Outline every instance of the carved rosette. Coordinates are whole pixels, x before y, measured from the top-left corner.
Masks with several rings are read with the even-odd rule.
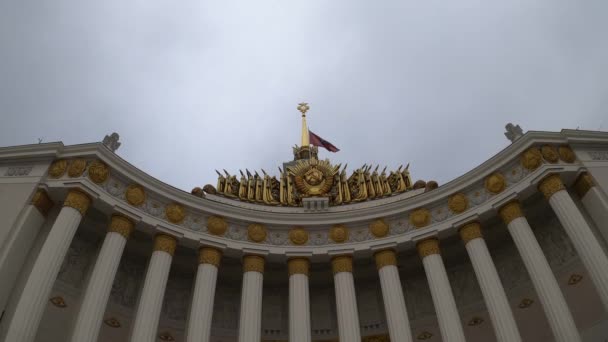
[[[67,168],[67,161],[63,159],[61,159],[53,162],[49,168],[48,173],[51,178],[59,178],[63,176]]]
[[[421,258],[423,258],[430,255],[436,254],[440,254],[439,241],[438,239],[434,238],[430,238],[421,241],[417,243],[416,247],[419,254]]]
[[[47,216],[49,211],[53,207],[54,203],[52,201],[49,197],[47,193],[44,189],[38,189],[34,195],[31,202],[43,216]]]
[[[477,238],[483,238],[481,230],[481,226],[479,222],[474,222],[467,224],[460,228],[459,232],[462,239],[465,245],[470,241]]]
[[[160,251],[165,252],[174,257],[175,250],[177,245],[177,239],[172,236],[164,234],[159,234],[155,236],[154,245],[154,251]]]
[[[63,205],[65,207],[71,207],[77,210],[84,216],[89,207],[91,203],[91,199],[88,195],[81,191],[76,189],[71,189],[68,193]]]
[[[539,184],[538,188],[543,194],[548,201],[551,196],[557,192],[565,189],[565,187],[559,175],[560,174],[553,174],[543,179]]]
[[[291,276],[297,274],[302,274],[308,276],[309,274],[309,270],[310,264],[309,259],[301,257],[303,258],[297,257],[299,258],[292,258],[288,260],[288,272],[289,276]]]
[[[560,159],[567,163],[574,163],[576,159],[576,157],[573,151],[569,146],[563,145],[558,148],[558,151]]]
[[[168,220],[172,223],[177,224],[181,223],[184,219],[186,215],[185,209],[180,204],[174,203],[170,203],[172,204],[168,204],[165,208],[165,214]]]
[[[574,188],[576,192],[580,198],[583,198],[590,189],[595,185],[591,176],[586,172],[580,175],[577,179],[574,185]]]
[[[448,206],[451,211],[456,214],[458,214],[464,212],[468,207],[468,198],[462,193],[458,193],[453,195],[448,199]]]
[[[370,223],[369,228],[370,232],[376,237],[383,237],[387,235],[389,231],[389,226],[385,221],[384,219],[378,219]]]
[[[297,245],[303,245],[307,243],[309,238],[309,236],[308,232],[304,229],[300,227],[297,227],[292,229],[289,233],[289,238],[292,244]]]
[[[199,264],[209,264],[219,268],[220,263],[221,261],[222,253],[219,249],[208,247],[202,247],[199,251]]]
[[[375,253],[374,256],[376,263],[377,269],[379,270],[384,267],[387,266],[391,265],[395,266],[397,265],[396,252],[393,250],[388,249],[390,250],[383,250]]]
[[[559,155],[557,149],[553,146],[547,145],[545,145],[541,147],[541,153],[543,157],[547,162],[552,163],[557,163],[559,160]]]
[[[219,236],[223,236],[225,233],[228,227],[228,225],[226,221],[223,217],[217,216],[210,216],[207,220],[207,228],[209,233],[215,235]]]
[[[97,184],[100,184],[104,182],[108,179],[110,171],[108,166],[103,162],[99,160],[94,160],[90,165],[88,171],[88,175],[91,180],[92,181]]]
[[[257,223],[253,223],[248,226],[248,237],[251,241],[256,242],[261,242],[265,240],[267,236],[267,231],[264,225]]]
[[[333,274],[335,275],[338,273],[343,272],[347,272],[352,273],[353,269],[353,261],[352,256],[348,255],[344,255],[340,256],[337,256],[332,259],[332,266]]]
[[[487,191],[493,194],[497,194],[502,192],[505,188],[506,184],[504,176],[500,173],[496,172],[486,178],[485,183],[485,187]]]
[[[342,243],[348,240],[349,235],[349,231],[347,227],[339,224],[340,225],[334,225],[330,230],[330,231],[329,235],[331,240],[337,243]]]
[[[411,212],[409,218],[410,224],[417,228],[422,228],[430,224],[431,219],[431,215],[429,211],[428,210],[424,208],[420,208],[415,210]]]
[[[502,206],[499,210],[499,214],[505,224],[509,225],[508,224],[515,219],[524,216],[521,209],[520,205],[518,201],[512,201]]]
[[[146,200],[146,194],[145,189],[140,185],[136,184],[132,184],[127,187],[127,188],[125,192],[125,197],[128,203],[134,206],[139,206],[143,204]]]
[[[263,274],[264,272],[265,259],[261,256],[255,255],[246,255],[243,259],[243,272],[258,272]]]
[[[525,169],[530,170],[534,170],[541,166],[543,161],[542,160],[542,155],[539,149],[535,147],[531,147],[522,154],[521,159],[521,164]]]
[[[75,159],[71,161],[67,171],[69,177],[74,178],[79,177],[82,175],[86,168],[87,163],[85,159],[79,158],[80,159]]]
[[[122,215],[115,214],[111,216],[111,220],[109,228],[109,232],[113,232],[117,233],[121,235],[126,239],[128,239],[134,227],[134,222],[130,219]]]

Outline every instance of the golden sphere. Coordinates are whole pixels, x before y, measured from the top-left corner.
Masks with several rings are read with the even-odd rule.
[[[172,204],[168,204],[165,208],[165,213],[167,217],[170,222],[176,224],[180,223],[184,220],[186,213],[185,214],[185,209],[180,205],[176,203],[170,203]]]
[[[125,193],[125,197],[128,203],[134,206],[138,206],[144,203],[146,199],[146,194],[144,189],[141,185],[135,184],[133,184],[128,186]]]
[[[371,233],[376,237],[383,237],[387,235],[389,231],[389,226],[385,221],[384,219],[379,219],[370,223],[369,228]]]
[[[99,160],[95,160],[90,164],[88,173],[89,177],[94,183],[99,184],[103,183],[107,179],[109,175],[109,168],[106,164]]]
[[[457,193],[449,198],[448,201],[448,206],[450,210],[454,213],[458,214],[464,212],[468,207],[468,198],[462,193]]]
[[[330,239],[337,243],[341,243],[347,241],[349,236],[349,232],[347,227],[343,225],[334,225],[330,230]]]
[[[426,226],[430,223],[431,219],[431,215],[429,211],[427,209],[421,208],[415,210],[411,212],[409,217],[410,223],[411,224],[417,228],[421,228]]]
[[[215,216],[210,216],[207,220],[207,224],[208,232],[214,235],[224,235],[228,227],[227,223],[223,217]]]
[[[302,245],[308,242],[309,236],[307,231],[300,227],[297,227],[292,229],[289,233],[289,237],[291,242],[296,245]]]
[[[257,242],[261,242],[265,240],[267,235],[267,232],[265,227],[261,224],[255,223],[253,223],[249,225],[248,230],[248,236],[251,241]]]
[[[86,168],[86,160],[79,158],[80,159],[76,159],[72,160],[68,169],[68,176],[72,178],[78,177],[81,176]]]
[[[500,173],[497,172],[493,174],[486,178],[485,182],[485,186],[486,188],[490,193],[497,194],[501,192],[506,188],[506,184],[504,176]]]
[[[53,162],[49,168],[49,169],[48,173],[51,178],[60,178],[65,173],[67,166],[67,161],[63,159],[61,159]]]
[[[559,155],[556,148],[553,146],[547,145],[545,145],[541,147],[541,153],[544,159],[548,161],[550,163],[557,163],[559,160]]]
[[[538,148],[532,147],[525,151],[521,156],[521,164],[525,169],[530,170],[534,170],[538,168],[542,163],[542,155]]]
[[[560,146],[559,149],[559,155],[561,159],[567,163],[572,163],[576,160],[576,156],[572,150],[569,146]]]

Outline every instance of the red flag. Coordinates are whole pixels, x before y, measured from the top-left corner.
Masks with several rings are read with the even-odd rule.
[[[320,137],[309,130],[309,140],[310,144],[316,146],[320,147],[324,147],[326,149],[331,152],[338,152],[339,150],[338,148],[329,142]]]

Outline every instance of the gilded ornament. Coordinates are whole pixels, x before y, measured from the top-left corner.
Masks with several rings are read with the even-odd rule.
[[[127,188],[125,192],[125,197],[128,203],[134,206],[139,206],[143,204],[146,200],[146,193],[144,189],[141,185],[136,184],[132,184],[127,187]]]
[[[310,261],[306,258],[302,258],[298,257],[299,258],[292,258],[288,260],[288,272],[289,276],[291,276],[295,274],[302,274],[308,276],[309,274]]]
[[[582,280],[583,276],[579,274],[573,274],[569,277],[568,284],[569,285],[575,285],[579,283]]]
[[[341,243],[347,241],[349,236],[349,232],[346,226],[342,225],[334,225],[330,230],[329,237],[330,235],[331,240],[337,243]]]
[[[376,263],[377,269],[379,270],[384,267],[387,266],[391,266],[389,265],[395,266],[397,265],[396,252],[393,250],[389,249],[387,250],[383,250],[375,253],[374,256]]]
[[[107,325],[113,328],[119,328],[121,327],[121,323],[115,318],[113,317],[112,317],[105,319],[104,322]]]
[[[113,232],[117,233],[121,235],[126,239],[128,239],[134,227],[134,222],[130,219],[122,215],[115,214],[111,216],[111,220],[109,228],[109,232]]]
[[[96,184],[100,184],[104,182],[109,176],[110,171],[108,166],[103,162],[99,160],[94,160],[90,165],[88,171],[89,178]]]
[[[172,336],[170,332],[161,332],[158,336],[158,337],[161,341],[172,342],[176,341],[174,337]]]
[[[64,308],[67,307],[67,303],[65,302],[64,298],[60,296],[58,296],[50,298],[50,302],[55,306],[60,308]]]
[[[468,207],[468,198],[462,193],[458,193],[453,195],[448,199],[448,206],[451,211],[456,214],[458,214],[464,212]]]
[[[490,193],[497,194],[501,192],[505,189],[506,185],[505,179],[503,175],[497,172],[487,177],[485,181],[485,186],[486,190],[490,192]]]
[[[431,219],[431,215],[429,211],[427,209],[423,208],[419,208],[411,212],[409,218],[410,224],[417,228],[422,228],[430,224]]]
[[[440,254],[439,243],[438,239],[434,238],[430,238],[421,241],[417,243],[416,247],[421,258],[435,254]]]
[[[534,170],[538,168],[542,163],[542,155],[539,149],[535,147],[531,147],[522,154],[521,159],[521,164],[525,169],[530,170]]]
[[[485,321],[480,317],[476,317],[478,316],[474,317],[468,322],[468,326],[475,326],[479,325]]]
[[[541,147],[541,153],[544,159],[550,163],[557,163],[559,160],[559,154],[557,150],[554,146],[546,145],[545,145]]]
[[[574,189],[580,198],[583,198],[590,189],[595,185],[591,176],[589,173],[585,172],[580,175],[576,181],[574,185]]]
[[[528,298],[524,298],[518,305],[519,308],[524,309],[530,307],[534,302],[534,300]]]
[[[172,236],[164,234],[159,234],[155,236],[154,245],[154,251],[160,251],[165,252],[172,256],[173,256],[177,245],[177,239]]]
[[[427,331],[424,331],[418,335],[417,338],[419,340],[428,340],[432,338],[433,336],[433,334]]]
[[[263,224],[253,223],[248,226],[248,238],[252,241],[257,242],[261,242],[265,240],[267,236],[267,231]]]
[[[461,237],[465,245],[470,241],[477,238],[482,238],[481,226],[479,222],[473,222],[468,224],[467,224],[460,228],[459,232]]]
[[[499,214],[505,224],[509,225],[508,224],[517,218],[524,216],[521,209],[520,205],[518,201],[512,201],[502,206],[499,210]]]
[[[309,196],[321,196],[329,193],[333,186],[335,177],[339,170],[339,167],[332,166],[328,160],[319,160],[312,158],[299,160],[295,165],[288,168],[288,172],[294,179],[295,188],[306,197]]]
[[[558,192],[558,191],[565,190],[565,187],[559,175],[560,174],[553,174],[541,180],[538,187],[548,201],[551,196]]]
[[[49,169],[48,173],[51,178],[58,178],[62,177],[65,172],[67,168],[67,161],[63,159],[61,159],[53,162],[49,168]]]
[[[219,216],[210,216],[207,220],[207,224],[208,232],[214,235],[216,235],[220,236],[224,235],[228,227],[228,225],[224,218]]]
[[[300,227],[297,227],[292,229],[289,233],[289,238],[292,243],[296,245],[302,245],[308,242],[309,236],[308,232],[304,229]]]
[[[352,273],[353,267],[353,263],[352,256],[347,255],[343,255],[341,256],[337,256],[332,259],[332,267],[333,273],[334,275],[341,272],[347,272]]]
[[[389,226],[385,221],[384,219],[378,219],[370,223],[369,228],[371,233],[376,237],[383,237],[387,235],[389,231]]]
[[[38,189],[34,195],[32,199],[32,205],[34,205],[40,213],[47,217],[48,213],[53,206],[54,204],[44,189]]]
[[[383,334],[385,335],[379,335],[369,336],[363,337],[362,342],[390,342],[390,336],[387,334]]]
[[[264,272],[264,268],[265,260],[263,257],[256,255],[246,255],[243,259],[243,272],[258,272],[263,274]]]
[[[83,217],[90,205],[91,201],[90,197],[80,190],[72,189],[68,193],[63,205],[65,207],[70,207],[78,210]]]
[[[165,208],[165,213],[168,220],[172,223],[177,224],[181,223],[184,219],[186,215],[185,209],[180,204],[174,203],[170,203],[172,204],[168,204]]]
[[[207,247],[202,247],[199,251],[199,264],[208,264],[216,266],[214,267],[219,267],[221,261],[222,253],[221,251],[215,248]]]
[[[73,178],[81,176],[86,168],[87,163],[85,159],[78,158],[80,159],[75,159],[71,161],[67,171],[69,177]]]
[[[558,152],[560,157],[563,161],[567,163],[571,163],[575,162],[576,158],[576,157],[573,151],[569,146],[564,145],[559,147]]]

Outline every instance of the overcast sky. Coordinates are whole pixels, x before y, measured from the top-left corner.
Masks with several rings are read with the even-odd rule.
[[[299,102],[309,102],[308,127],[341,149],[337,154],[321,151],[321,157],[355,166],[372,163],[395,168],[410,161],[413,179],[437,180],[442,184],[472,169],[510,144],[503,134],[506,122],[519,123],[524,130],[608,129],[608,1],[561,0],[457,1],[200,1],[117,1],[35,1],[5,0],[0,3],[0,146],[57,141],[74,144],[98,141],[113,131],[120,133],[122,145],[116,153],[149,174],[186,191],[216,181],[215,169],[226,169],[233,173],[245,168],[268,171],[293,158],[291,147],[300,140]]]

